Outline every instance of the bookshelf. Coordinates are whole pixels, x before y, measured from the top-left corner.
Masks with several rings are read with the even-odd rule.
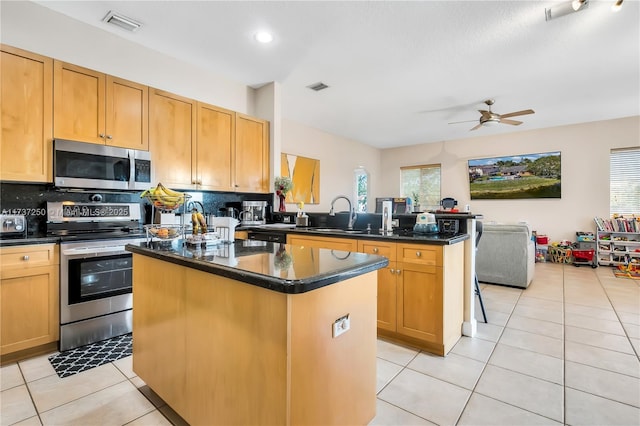
[[[599,265],[608,265],[612,266],[634,264],[640,266],[640,218],[620,218],[606,219],[594,218],[597,227],[596,236],[596,253]]]

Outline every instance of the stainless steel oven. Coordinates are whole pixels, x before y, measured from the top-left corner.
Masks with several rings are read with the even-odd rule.
[[[126,244],[137,244],[145,240],[140,238],[127,239],[87,240],[72,242],[62,242],[60,248],[61,255],[60,280],[60,320],[61,324],[60,335],[60,350],[62,351],[131,332],[132,328],[132,255],[124,249]]]
[[[141,206],[136,203],[89,203],[57,202],[47,204],[47,229],[49,234],[60,236],[60,350],[66,350],[131,332],[132,328],[132,254],[124,249],[126,244],[138,244],[145,240],[140,222]]]

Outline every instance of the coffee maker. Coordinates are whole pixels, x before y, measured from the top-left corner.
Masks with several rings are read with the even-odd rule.
[[[242,201],[242,211],[239,216],[241,222],[241,226],[261,225],[266,223],[266,215],[267,201]]]

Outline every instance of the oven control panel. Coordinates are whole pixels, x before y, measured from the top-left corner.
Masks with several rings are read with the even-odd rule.
[[[17,235],[19,234],[26,235],[27,228],[26,219],[24,215],[6,215],[2,214],[4,215],[0,215],[0,234],[5,235]]]

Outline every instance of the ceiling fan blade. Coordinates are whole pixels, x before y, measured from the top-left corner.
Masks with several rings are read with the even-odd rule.
[[[469,130],[472,131],[476,130],[481,127],[482,127],[482,123],[479,123],[479,124]]]
[[[474,120],[469,120],[453,122],[449,122],[448,124],[457,124],[471,122],[475,122],[479,120],[476,119],[472,119]]]
[[[489,111],[483,110],[479,110],[477,111],[481,113],[482,118],[487,118],[485,119],[491,118],[492,113]]]
[[[536,112],[532,111],[534,110],[529,109],[525,110],[503,114],[500,115],[501,118],[506,118],[518,116],[523,115],[532,114]]]
[[[498,121],[503,124],[518,125],[522,124],[522,121],[513,120],[505,119],[502,118]]]

